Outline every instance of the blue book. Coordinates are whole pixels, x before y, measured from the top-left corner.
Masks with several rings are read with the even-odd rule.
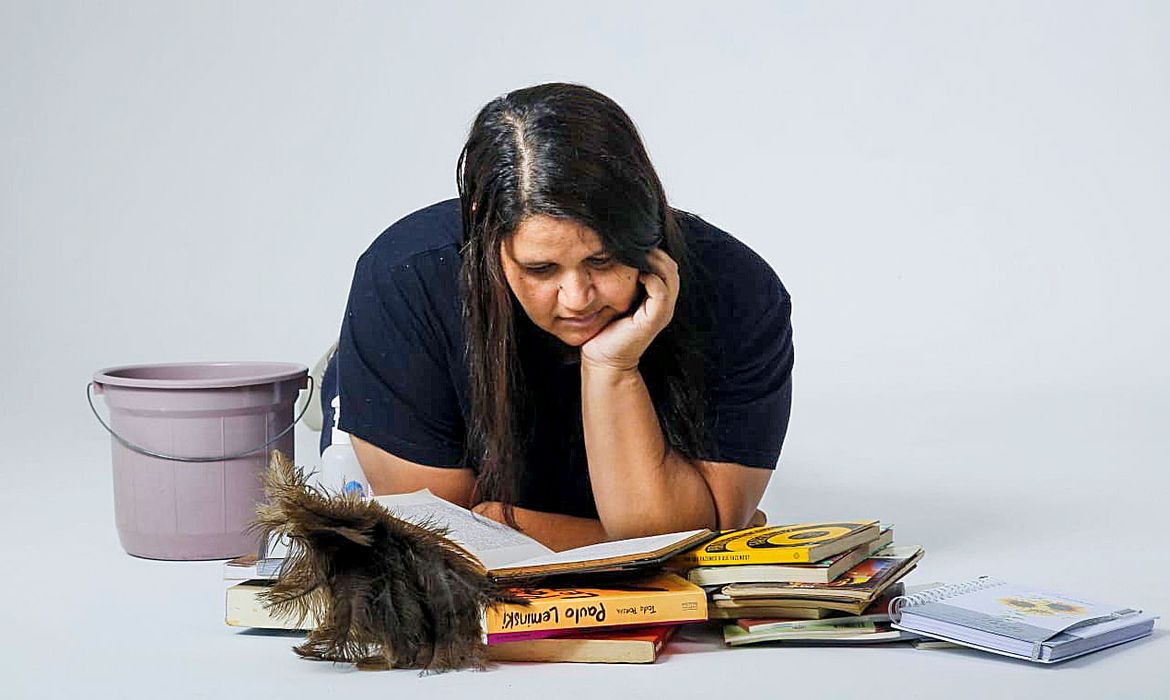
[[[1133,608],[1093,602],[1074,596],[1027,587],[983,576],[972,581],[944,586],[912,595],[896,597],[889,605],[894,628],[973,648],[1040,663],[1055,663],[1144,637],[1152,633],[1155,617]]]

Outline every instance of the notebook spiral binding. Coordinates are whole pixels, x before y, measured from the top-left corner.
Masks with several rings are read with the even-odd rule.
[[[900,614],[903,607],[921,605],[976,591],[1003,585],[1003,581],[986,576],[982,576],[969,581],[941,586],[910,595],[899,596],[890,601],[888,609],[891,620],[896,623],[900,621]]]

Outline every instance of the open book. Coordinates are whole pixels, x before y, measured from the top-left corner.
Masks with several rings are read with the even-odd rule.
[[[448,528],[448,537],[481,562],[492,577],[501,580],[574,573],[580,573],[642,568],[659,563],[684,550],[709,539],[714,533],[706,529],[650,536],[597,544],[556,552],[518,531],[441,499],[424,489],[410,494],[380,496],[373,498],[398,518],[417,524],[428,523]]]
[[[704,529],[607,542],[556,552],[523,533],[446,501],[425,489],[408,494],[380,496],[373,498],[396,517],[415,524],[439,526],[447,529],[449,538],[478,560],[492,577],[502,581],[570,573],[592,573],[645,568],[659,563],[714,536],[710,530]],[[256,578],[276,578],[283,560],[270,555],[256,563]]]

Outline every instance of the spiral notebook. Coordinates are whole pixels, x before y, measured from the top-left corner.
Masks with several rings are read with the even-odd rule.
[[[1039,590],[987,577],[982,577],[971,581],[948,585],[911,595],[896,597],[889,605],[894,628],[982,650],[1040,663],[1054,663],[1143,637],[1151,633],[1155,618],[1136,609],[1093,602],[1064,594]]]

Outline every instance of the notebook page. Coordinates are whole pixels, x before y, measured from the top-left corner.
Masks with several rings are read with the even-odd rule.
[[[550,554],[554,552],[528,536],[486,517],[478,515],[434,495],[426,489],[407,494],[379,496],[374,499],[398,518],[415,524],[432,523],[449,529],[448,538],[462,546],[488,569],[511,565],[517,561]]]

